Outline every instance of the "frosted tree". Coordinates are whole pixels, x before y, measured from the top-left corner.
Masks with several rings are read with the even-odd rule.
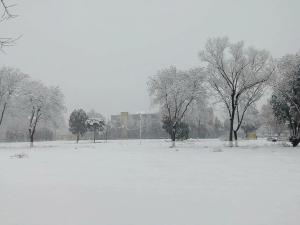
[[[28,116],[28,132],[30,140],[30,146],[33,146],[34,139],[34,135],[37,127],[40,121],[45,121],[52,124],[57,125],[61,120],[61,118],[65,110],[65,106],[63,100],[64,97],[61,91],[58,87],[48,87],[37,81],[28,80],[28,81],[22,83],[22,87],[20,99],[21,99],[21,103],[22,110],[24,110]]]
[[[229,145],[233,147],[233,134],[236,141],[237,141],[237,133],[240,128],[246,112],[248,108],[260,98],[267,83],[275,69],[270,56],[268,52],[264,50],[257,50],[253,48],[245,48],[242,41],[235,43],[230,43],[228,38],[214,38],[208,40],[204,50],[199,53],[200,60],[207,64],[207,74],[209,83],[214,90],[218,98],[224,105],[228,113],[230,123],[229,128]]]
[[[77,109],[79,110],[74,110],[71,114],[69,120],[69,131],[76,135],[76,141],[78,144],[79,140],[81,134],[81,136],[86,133],[87,129],[86,120],[87,122],[88,117],[86,113],[83,109]]]
[[[86,121],[86,125],[88,130],[93,132],[93,140],[95,144],[96,141],[96,136],[100,131],[104,131],[104,128],[105,124],[103,119],[99,118],[88,118]]]
[[[96,135],[100,132],[104,131],[105,124],[105,120],[104,116],[100,113],[99,113],[92,109],[87,114],[88,118],[86,122],[87,128],[89,131],[93,132],[93,138],[94,144],[96,141]]]
[[[274,91],[272,96],[271,103],[275,117],[283,123],[287,123],[289,126],[291,134],[290,139],[294,147],[297,146],[300,141],[300,53],[293,55],[287,55],[281,58],[278,63],[278,75],[279,75],[274,83]]]
[[[5,112],[6,112],[8,107],[12,101],[12,98],[17,96],[22,82],[27,76],[16,69],[7,67],[3,67],[0,71],[0,127],[2,123],[4,118]]]
[[[153,103],[159,105],[161,114],[163,119],[169,121],[171,133],[172,147],[176,146],[175,145],[176,134],[178,130],[178,126],[181,122],[185,115],[188,109],[194,101],[198,100],[205,97],[206,92],[204,86],[204,79],[203,70],[199,68],[186,71],[177,70],[175,66],[171,66],[171,67],[161,70],[155,75],[151,77],[148,82],[149,92],[150,96],[152,97]]]

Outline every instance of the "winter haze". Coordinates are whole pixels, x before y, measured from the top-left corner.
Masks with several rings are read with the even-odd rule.
[[[60,0],[0,0],[0,225],[300,225],[300,64],[300,0],[234,0],[229,1],[221,0],[122,0]]]
[[[49,1],[28,0],[14,2],[18,4],[12,10],[18,14],[18,18],[3,23],[1,32],[7,36],[22,36],[17,42],[16,46],[5,50],[7,54],[0,54],[1,64],[19,68],[23,72],[29,74],[36,79],[41,80],[47,84],[60,86],[65,96],[66,104],[69,112],[75,108],[94,109],[101,112],[106,116],[124,111],[128,111],[134,113],[140,111],[151,111],[150,102],[146,84],[148,77],[155,74],[158,69],[174,65],[181,69],[185,69],[201,65],[197,54],[203,47],[208,37],[227,36],[233,41],[244,40],[246,45],[270,51],[273,57],[279,57],[287,53],[295,53],[300,47],[299,13],[300,1],[296,0],[280,1],[276,0],[228,1],[194,1],[190,0],[180,1],[176,0],[152,1],[133,0],[123,1],[101,1],[91,0],[79,1],[75,0]]]

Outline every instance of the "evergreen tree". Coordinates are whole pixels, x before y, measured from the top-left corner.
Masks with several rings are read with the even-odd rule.
[[[272,96],[271,103],[274,115],[279,122],[288,124],[290,131],[291,135],[290,140],[294,147],[298,145],[300,141],[300,55],[296,54],[297,55],[287,55],[281,59],[278,66],[279,70],[281,76]]]
[[[71,132],[77,136],[77,138],[76,140],[78,144],[80,134],[82,136],[87,130],[86,122],[88,118],[87,114],[86,113],[83,109],[78,109],[80,110],[74,110],[71,114],[69,120],[69,128],[70,132]]]

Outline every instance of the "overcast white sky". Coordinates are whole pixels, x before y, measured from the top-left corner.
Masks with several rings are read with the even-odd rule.
[[[274,57],[278,57],[284,54],[297,52],[300,48],[300,31],[299,27],[300,15],[300,0],[251,0],[246,1],[240,0],[137,0],[62,0],[58,1],[48,0],[14,0],[18,5],[13,9],[19,16],[18,18],[1,24],[1,37],[24,35],[18,42],[17,46],[6,49],[7,55],[0,54],[1,65],[16,67],[47,84],[60,86],[65,95],[65,99],[69,112],[75,108],[81,108],[88,110],[93,108],[106,116],[124,111],[134,112],[141,111],[150,111],[150,102],[147,91],[146,83],[149,76],[155,74],[157,70],[170,65],[175,65],[179,68],[186,69],[200,64],[197,54],[203,47],[208,37],[227,36],[233,41],[242,40],[248,45],[269,50]]]

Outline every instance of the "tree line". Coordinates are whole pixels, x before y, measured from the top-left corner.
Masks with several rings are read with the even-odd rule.
[[[240,41],[235,43],[229,41],[228,37],[208,38],[204,49],[199,52],[199,57],[202,67],[195,68],[183,71],[178,69],[174,66],[159,70],[156,75],[150,77],[148,82],[149,94],[152,99],[153,103],[159,106],[165,128],[168,132],[172,141],[172,147],[174,147],[176,138],[182,131],[183,121],[196,115],[193,111],[203,109],[212,102],[216,102],[223,106],[223,108],[227,115],[228,127],[227,125],[229,146],[236,145],[240,129],[251,129],[251,126],[255,126],[258,117],[251,118],[251,113],[256,112],[256,102],[261,99],[267,87],[272,89],[273,93],[270,102],[272,108],[271,112],[276,123],[287,126],[290,131],[290,140],[295,147],[300,141],[300,65],[299,54],[285,56],[279,59],[274,60],[268,51],[264,50],[259,50],[252,47],[245,47],[244,42]]]
[[[93,138],[94,144],[96,141],[96,135],[105,130],[106,126],[105,125],[104,117],[100,114],[93,111],[89,112],[88,114],[82,109],[74,109],[70,115],[69,120],[69,130],[72,134],[76,135],[76,141],[78,144],[80,137],[81,136],[82,136],[88,131],[94,132],[93,133]]]

